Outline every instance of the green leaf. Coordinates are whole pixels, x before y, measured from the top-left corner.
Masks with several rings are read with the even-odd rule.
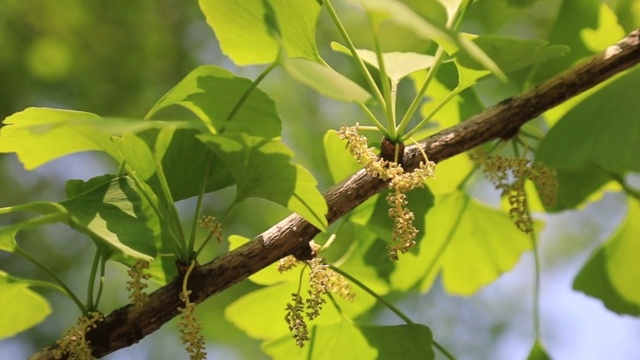
[[[598,52],[603,51],[613,44],[614,44],[624,38],[626,34],[625,30],[618,24],[618,20],[616,15],[610,7],[605,3],[601,3],[599,9],[599,15],[598,26],[596,29],[586,28],[581,31],[581,36],[586,47],[593,52]]]
[[[541,63],[533,72],[530,80],[532,84],[538,84],[547,79],[569,68],[578,61],[594,53],[585,46],[580,37],[580,33],[587,28],[592,28],[594,29],[598,27],[598,16],[601,0],[564,0],[561,4],[556,16],[556,21],[547,40],[553,44],[563,44],[569,46],[572,50],[565,56],[545,63]]]
[[[349,102],[367,102],[372,96],[357,84],[341,74],[337,72],[327,65],[315,62],[302,58],[288,58],[281,59],[281,63],[290,76],[324,95],[336,99]]]
[[[579,169],[558,169],[556,178],[558,182],[558,188],[555,207],[546,210],[556,212],[576,208],[583,204],[599,199],[603,193],[602,188],[607,182],[611,181],[611,177],[607,173],[597,166],[592,165]]]
[[[0,132],[0,153],[6,153],[15,152],[27,170],[32,170],[54,159],[77,152],[96,150],[104,151],[117,159],[117,153],[110,141],[110,135],[98,127],[104,120],[97,115],[85,112],[44,108],[28,108],[6,118]]]
[[[391,277],[393,288],[402,291],[409,289],[419,280],[421,290],[426,291],[431,287],[437,275],[441,272],[444,287],[449,293],[464,296],[470,295],[497,279],[501,274],[511,269],[518,261],[522,253],[531,249],[531,242],[528,236],[518,230],[506,213],[483,205],[462,192],[457,191],[436,197],[434,207],[427,213],[424,237],[420,243],[419,253],[406,253],[396,266],[396,270]]]
[[[294,339],[290,336],[285,336],[270,342],[265,343],[262,348],[264,352],[273,358],[278,359],[335,359],[337,354],[344,358],[350,358],[371,359],[380,358],[378,351],[367,342],[367,339],[353,321],[351,321],[341,316],[341,320],[335,323],[327,325],[318,325],[310,329],[311,339],[309,344],[303,348],[297,347]]]
[[[426,69],[431,67],[433,63],[433,56],[410,52],[388,52],[383,54],[383,58],[387,74],[391,81],[398,82],[403,78],[416,71]],[[362,60],[379,70],[376,53],[372,51],[364,49],[355,49]],[[332,41],[331,46],[334,51],[340,52],[350,56],[352,55],[349,49],[343,45]]]
[[[353,222],[360,225],[365,226],[381,238],[385,239],[390,243],[392,239],[393,219],[388,215],[389,211],[389,205],[386,199],[386,195],[379,195],[359,206],[351,215],[349,219]],[[407,207],[413,212],[415,217],[414,226],[418,229],[424,229],[426,216],[434,204],[434,199],[433,195],[428,188],[418,188],[406,194],[408,203]],[[421,242],[417,240],[419,246],[421,246]]]
[[[206,193],[221,189],[233,184],[233,179],[230,173],[218,156],[197,138],[202,132],[192,129],[182,129],[169,126],[159,131],[155,129],[136,134],[127,134],[117,141],[120,150],[124,159],[151,188],[155,195],[162,197],[162,188],[157,171],[156,157],[160,158],[160,163],[174,202],[199,195],[205,179],[207,178]]]
[[[113,175],[104,175],[85,182],[81,180],[72,180],[68,182],[67,189],[69,199],[59,203],[69,212],[69,225],[79,231],[88,235],[95,241],[103,243],[115,251],[114,255],[116,259],[122,260],[129,258],[151,261],[157,250],[160,236],[160,221],[155,215],[149,204],[139,193],[133,181],[128,177],[113,177]]]
[[[291,301],[291,294],[295,292],[298,287],[296,282],[288,282],[269,286],[252,292],[239,298],[225,309],[225,318],[242,330],[250,337],[260,339],[272,339],[289,333],[288,327],[284,319],[286,304]],[[300,269],[296,269],[292,272],[299,274]],[[319,320],[323,318],[325,313],[317,319]]]
[[[303,348],[298,348],[291,336],[286,336],[264,343],[263,350],[274,359],[335,359],[337,354],[342,358],[365,359],[434,359],[435,355],[432,348],[432,335],[430,330],[425,326],[417,324],[393,326],[363,326],[343,317],[340,321],[332,324],[313,326],[310,330],[311,341]]]
[[[501,79],[506,79],[502,71],[482,49],[461,34],[457,34],[449,30],[442,25],[430,19],[421,17],[410,8],[401,2],[393,0],[350,0],[351,2],[359,4],[365,8],[370,17],[377,23],[379,23],[385,20],[389,20],[411,30],[417,35],[426,39],[430,39],[434,40],[446,50],[449,55],[456,53],[460,48],[474,59]],[[447,1],[447,11],[450,18],[456,11],[461,2],[456,0],[452,1]]]
[[[595,165],[607,171],[619,174],[623,174],[629,171],[640,171],[640,124],[637,120],[637,115],[640,111],[640,103],[634,91],[628,89],[635,89],[640,81],[640,69],[636,69],[617,79],[570,110],[547,134],[539,146],[535,159],[557,169],[580,169]]]
[[[215,32],[223,52],[239,65],[264,64],[274,62],[278,56],[280,45],[280,41],[288,56],[304,58],[319,62],[319,57],[315,43],[315,33],[317,20],[321,9],[320,3],[316,0],[277,1],[273,0],[250,0],[236,1],[214,0],[200,0],[199,3],[209,25]]]
[[[435,355],[432,346],[432,334],[430,329],[426,326],[419,324],[406,324],[408,325],[386,326],[360,326],[359,329],[372,347],[378,350],[377,359],[434,359]]]
[[[334,182],[337,183],[343,180],[362,168],[362,167],[353,157],[347,149],[345,140],[341,139],[335,130],[328,130],[323,139],[325,154],[331,176]]]
[[[300,270],[306,265],[303,263],[291,270],[281,273],[278,270],[278,262],[275,262],[250,276],[248,279],[253,282],[260,285],[272,285],[285,282],[293,283],[300,279]],[[228,237],[229,245],[229,252],[248,242],[250,239],[237,235],[232,235]]]
[[[20,227],[15,225],[10,226],[2,227],[0,229],[0,250],[12,253],[19,247],[15,239],[15,236],[20,229]]]
[[[51,312],[51,308],[48,302],[41,296],[29,289],[31,283],[27,280],[20,279],[12,276],[0,270],[0,319],[0,339],[9,338],[42,322]]]
[[[237,186],[235,204],[249,197],[263,198],[279,204],[298,214],[315,226],[324,231],[327,226],[326,214],[328,209],[324,198],[317,188],[317,181],[304,167],[290,163],[294,153],[284,144],[278,140],[260,138],[241,134],[239,135],[223,135],[219,136],[205,135],[198,136],[204,143],[212,149],[225,164],[234,178]]]
[[[162,109],[172,105],[179,105],[189,110],[205,123],[212,133],[219,133],[223,128],[226,133],[245,133],[256,136],[271,138],[279,136],[281,131],[281,122],[273,101],[263,91],[253,87],[253,81],[243,78],[237,77],[227,70],[213,65],[205,65],[197,68],[190,73],[156,103],[146,116],[147,119],[152,117]],[[251,88],[251,93],[231,120],[227,120],[232,110],[243,96]],[[231,4],[235,2],[223,2]]]
[[[551,358],[542,344],[538,339],[534,344],[527,357],[527,360],[551,360]]]
[[[349,2],[362,6],[373,19],[378,23],[388,20],[398,24],[411,30],[417,35],[426,39],[434,40],[440,44],[451,44],[457,47],[458,43],[455,34],[448,30],[441,24],[435,22],[421,17],[406,5],[398,1],[392,0],[349,0]]]
[[[547,41],[540,40],[523,40],[519,39],[485,35],[481,36],[467,34],[468,41],[472,42],[485,54],[505,73],[543,62],[554,57],[562,56],[569,51],[568,47],[560,45],[553,45],[549,46]],[[484,63],[480,63],[475,57],[466,52],[460,52],[454,59],[459,75],[459,80],[458,91],[472,86],[492,72],[488,70]]]
[[[640,277],[640,264],[637,260],[637,256],[640,252],[640,223],[636,220],[640,219],[640,204],[637,200],[629,199],[627,216],[615,232],[593,255],[574,280],[573,288],[593,297],[600,299],[607,308],[619,314],[628,314],[636,316],[640,315],[640,289],[637,282]]]

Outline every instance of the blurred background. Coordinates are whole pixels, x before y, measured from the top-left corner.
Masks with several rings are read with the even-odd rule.
[[[143,117],[158,99],[199,64],[216,64],[248,78],[255,78],[264,67],[238,68],[222,54],[195,1],[3,0],[0,10],[0,120],[31,105],[81,110],[105,116]],[[582,210],[541,217],[547,224],[540,238],[542,265],[541,321],[543,339],[550,354],[556,359],[640,359],[640,320],[608,312],[600,302],[570,289],[572,281],[595,247],[610,235],[625,214],[624,197],[611,192]],[[532,254],[525,254],[515,269],[470,298],[448,296],[437,283],[428,294],[396,295],[397,305],[415,321],[430,326],[435,338],[460,359],[524,359],[533,341],[531,295],[534,276]],[[274,99],[283,120],[283,139],[296,151],[296,161],[309,168],[318,179],[322,190],[331,186],[322,149],[322,138],[327,129],[364,120],[355,106],[323,98],[276,69],[260,87]],[[86,179],[115,170],[116,164],[99,154],[85,153],[60,159],[27,173],[14,155],[0,154],[0,207],[38,200],[63,200],[66,179]],[[469,32],[548,40],[560,13],[562,0],[478,0],[464,26]],[[50,267],[76,291],[83,295],[94,249],[92,241],[59,224],[20,234],[20,245]],[[253,340],[224,319],[223,308],[237,298],[257,287],[246,281],[204,302],[199,309],[211,359],[263,359],[259,341]],[[80,315],[72,302],[55,292],[36,289],[50,301],[54,312],[42,324],[13,338],[0,341],[0,359],[23,359],[55,340]],[[138,344],[109,355],[106,359],[187,359],[173,321]],[[250,199],[233,212],[224,233],[253,237],[286,215],[287,211],[264,201]],[[106,294],[101,305],[106,313],[128,302],[124,281],[127,269],[118,264],[109,264]],[[326,44],[337,37],[332,25],[322,13],[317,39],[321,54],[344,73],[355,73],[344,56],[332,54]],[[389,26],[383,33],[386,50],[423,50],[427,47],[407,31]],[[488,79],[477,88],[481,99],[489,105],[520,92],[520,83],[503,84]],[[23,278],[46,279],[45,275],[24,260],[0,251],[0,269]],[[351,7],[341,5],[340,12],[358,45],[365,48],[370,42],[362,14]],[[631,1],[608,1],[627,30],[639,25],[637,19],[621,10]],[[209,197],[204,211],[216,214],[233,194],[233,188]],[[379,308],[370,321],[386,324],[399,324],[397,318]],[[186,222],[194,202],[187,199],[179,204]],[[498,204],[497,194],[480,190],[483,202]],[[578,47],[568,58],[567,64],[588,54]],[[22,219],[12,215],[0,217],[0,227]],[[224,243],[205,256],[213,256],[226,251]],[[574,34],[567,34],[568,41],[579,42]]]

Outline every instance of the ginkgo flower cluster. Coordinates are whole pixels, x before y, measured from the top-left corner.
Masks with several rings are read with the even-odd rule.
[[[66,354],[68,359],[85,360],[91,360],[96,358],[91,354],[90,341],[86,341],[86,334],[92,329],[96,328],[98,323],[102,322],[104,318],[102,314],[98,312],[91,312],[86,316],[82,316],[77,319],[76,324],[63,332],[60,339],[56,340],[59,347],[54,351],[54,359],[61,359]]]
[[[389,187],[392,191],[386,199],[390,206],[389,215],[394,221],[392,232],[393,243],[387,247],[391,260],[398,260],[398,253],[406,253],[416,244],[415,239],[419,231],[413,225],[414,213],[407,208],[406,193],[414,189],[425,186],[426,179],[435,179],[435,163],[428,160],[426,154],[422,153],[425,159],[413,172],[406,172],[398,161],[387,161],[376,155],[373,148],[368,146],[368,142],[366,137],[358,133],[358,124],[352,127],[342,126],[338,132],[340,138],[347,141],[347,147],[353,156],[364,168],[369,174],[384,180],[389,180]]]
[[[547,206],[555,206],[558,183],[556,177],[556,171],[538,163],[531,163],[531,160],[524,158],[512,158],[500,156],[491,156],[481,150],[477,150],[470,153],[470,157],[481,167],[485,175],[494,185],[496,189],[501,191],[501,196],[506,196],[510,206],[509,214],[518,229],[526,233],[531,233],[533,229],[533,220],[530,213],[525,188],[525,183],[528,178],[536,184],[541,201]]]
[[[305,300],[300,294],[300,287],[296,293],[292,293],[292,301],[286,305],[285,320],[292,335],[299,347],[303,347],[306,341],[310,340],[306,319],[313,320],[319,316],[323,306],[326,302],[325,296],[330,292],[335,293],[347,301],[353,301],[355,295],[348,281],[341,275],[329,268],[322,258],[317,257],[306,262],[310,269],[309,274],[309,288],[308,293],[309,297]],[[278,269],[284,271],[292,269],[296,265],[302,263],[291,256],[287,256],[280,261]]]

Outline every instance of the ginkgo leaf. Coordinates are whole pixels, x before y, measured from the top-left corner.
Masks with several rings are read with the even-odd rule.
[[[564,0],[555,15],[555,23],[549,31],[549,34],[546,40],[553,44],[563,44],[570,47],[571,51],[567,55],[548,62],[542,63],[537,66],[532,73],[529,80],[531,84],[538,84],[567,69],[580,60],[592,55],[594,53],[587,48],[581,38],[580,34],[583,29],[589,28],[594,29],[598,28],[598,22],[600,6],[603,2],[599,0]],[[579,13],[581,16],[574,16]],[[573,19],[568,22],[567,19]]]
[[[446,28],[442,25],[427,18],[421,17],[406,5],[398,1],[392,0],[349,0],[364,7],[372,19],[379,23],[385,20],[393,21],[395,23],[411,30],[417,35],[424,38],[433,40],[444,47],[448,54],[452,55],[461,49],[470,56],[501,79],[505,79],[504,73],[501,70],[484,51],[461,34],[457,34]]]
[[[28,108],[6,118],[3,122],[5,126],[0,129],[0,153],[15,152],[27,170],[32,170],[50,161],[63,156],[78,152],[97,150],[106,152],[117,159],[117,152],[111,143],[109,134],[95,127],[103,120],[100,116],[86,112],[45,108]]]
[[[349,102],[367,102],[372,97],[369,93],[353,81],[341,74],[337,72],[327,65],[319,63],[302,58],[283,58],[281,63],[287,73],[297,80],[319,92],[321,94],[336,99]]]
[[[608,309],[620,314],[640,315],[640,289],[637,282],[640,277],[640,264],[637,260],[637,256],[640,252],[640,223],[636,220],[640,219],[640,203],[634,199],[629,199],[627,215],[616,231],[593,255],[574,280],[573,288],[593,297],[600,299]]]
[[[292,293],[296,293],[301,283],[300,293],[303,299],[308,298],[309,285],[308,268],[302,274],[302,283],[299,276],[296,280],[274,284],[249,293],[239,298],[225,309],[225,318],[253,338],[265,340],[277,338],[284,335],[290,336],[288,326],[284,319],[286,304],[292,302]],[[342,318],[341,312],[352,318],[359,316],[372,308],[375,304],[375,299],[358,288],[354,288],[355,297],[359,300],[353,302],[349,302],[334,294],[333,298],[340,308],[340,312],[327,298],[327,303],[323,305],[319,316],[309,324],[330,324],[338,322]],[[301,268],[294,268],[292,271],[300,276]]]
[[[335,359],[335,353],[344,358],[359,359],[434,359],[435,355],[432,346],[432,334],[428,327],[418,324],[390,326],[378,326],[360,325],[344,317],[340,321],[332,324],[313,326],[309,331],[312,335],[308,345],[302,348],[297,347],[291,336],[285,336],[264,343],[262,348],[266,353],[274,358],[301,359]]]
[[[132,169],[137,172],[141,179],[147,182],[156,196],[162,197],[162,187],[160,182],[156,160],[157,157],[160,163],[160,167],[167,182],[174,202],[199,195],[206,179],[205,194],[224,188],[233,184],[233,177],[216,154],[197,138],[203,132],[193,129],[185,129],[168,126],[160,130],[155,129],[136,134],[130,133],[126,134],[120,139],[114,139],[118,146],[123,158]]]
[[[429,68],[433,64],[434,56],[410,52],[388,52],[382,54],[387,76],[394,82],[398,82],[403,78],[416,71]],[[379,69],[376,53],[372,51],[364,49],[356,49],[357,53],[363,61]],[[351,56],[349,49],[343,45],[332,41],[331,46],[334,51],[337,51]]]
[[[359,5],[363,7],[376,23],[380,23],[388,20],[411,30],[417,35],[423,38],[432,39],[441,44],[457,44],[457,40],[455,34],[445,28],[443,25],[425,18],[421,17],[406,5],[398,1],[392,0],[350,0],[348,1]]]
[[[626,33],[623,27],[619,24],[615,12],[605,3],[600,3],[598,21],[598,27],[594,29],[590,28],[583,28],[580,34],[586,47],[593,52],[599,52],[604,50],[621,39],[625,37]]]
[[[30,289],[31,283],[27,280],[20,279],[0,270],[0,319],[0,339],[9,338],[42,322],[51,312],[51,308],[47,300]]]
[[[267,0],[250,0],[236,1],[214,0],[200,0],[199,3],[209,25],[214,31],[223,53],[230,57],[236,64],[241,65],[262,64],[274,62],[278,56],[281,43],[284,47],[288,56],[304,58],[319,62],[319,57],[315,42],[315,30],[322,4],[316,0],[296,0],[295,2]]]
[[[105,175],[100,177],[93,178],[86,182],[79,180],[72,180],[68,182],[67,189],[69,199],[59,203],[65,208],[69,215],[69,225],[79,231],[88,235],[95,241],[101,242],[113,249],[115,258],[127,257],[151,261],[157,250],[160,233],[160,221],[142,196],[137,191],[134,183],[129,177],[115,177],[111,175]]]
[[[568,47],[560,45],[548,45],[547,41],[539,40],[525,40],[495,36],[483,35],[480,36],[468,34],[462,34],[468,41],[473,43],[485,54],[500,68],[502,72],[506,73],[539,63],[543,62],[551,58],[561,56],[569,51]],[[458,91],[472,86],[485,77],[492,73],[486,66],[467,52],[455,53],[454,62],[459,72],[459,80]]]
[[[278,261],[251,275],[248,279],[253,282],[260,285],[272,285],[285,282],[294,282],[300,279],[300,271],[307,265],[303,262],[302,262],[292,269],[281,273],[278,269]],[[250,239],[237,235],[232,235],[228,237],[229,245],[229,252],[248,242]]]
[[[337,183],[350,176],[362,167],[352,156],[346,146],[346,142],[340,138],[335,130],[329,130],[325,135],[323,140],[325,155],[331,176],[334,182]]]
[[[311,339],[305,347],[301,348],[297,346],[294,339],[290,336],[284,336],[272,341],[265,343],[262,347],[263,351],[275,359],[335,359],[338,353],[341,358],[350,359],[372,359],[379,358],[379,352],[367,342],[367,339],[354,322],[341,316],[339,321],[332,324],[324,325],[317,325],[310,329]]]
[[[532,244],[528,236],[518,230],[506,213],[481,204],[465,193],[458,191],[436,197],[435,204],[426,215],[426,228],[417,253],[410,252],[404,255],[396,265],[396,269],[391,276],[391,284],[394,289],[405,291],[411,288],[419,281],[421,291],[428,291],[437,276],[441,272],[444,287],[449,293],[466,296],[472,294],[493,281],[516,264],[523,253],[531,248]]]
[[[637,115],[640,111],[640,104],[635,93],[628,89],[635,89],[640,81],[640,69],[634,69],[606,86],[577,105],[562,117],[548,132],[536,151],[536,160],[555,168],[564,169],[580,169],[585,167],[596,166],[606,171],[618,174],[623,174],[629,171],[640,171],[640,124],[637,120]]]
[[[236,185],[236,203],[251,197],[263,198],[279,204],[298,214],[315,226],[324,231],[327,226],[326,214],[328,210],[326,202],[316,186],[318,181],[302,166],[290,163],[294,153],[284,143],[278,140],[260,138],[242,134],[236,135],[201,135],[197,137],[215,152],[229,170],[234,178]]]
[[[271,138],[279,136],[281,131],[281,122],[273,101],[261,90],[253,87],[253,82],[248,79],[237,77],[226,69],[212,65],[204,65],[195,69],[168,92],[154,105],[147,115],[147,120],[164,108],[173,105],[179,105],[190,110],[207,125],[212,133],[223,131],[227,133],[244,133],[256,136]],[[252,91],[231,119],[227,119],[236,105],[248,90]]]
[[[13,237],[17,230],[25,230],[35,226],[55,222],[62,222],[89,236],[95,241],[108,246],[114,258],[132,263],[132,259],[152,260],[151,254],[155,255],[160,233],[160,222],[144,197],[139,194],[132,180],[127,177],[115,177],[109,174],[85,181],[73,179],[67,183],[67,193],[69,198],[59,203],[49,202],[36,202],[2,209],[4,213],[23,211],[36,212],[44,216],[0,229],[0,245],[2,250],[13,251],[17,245]]]
[[[378,236],[391,242],[394,220],[388,215],[389,211],[389,205],[386,199],[386,194],[382,194],[360,205],[351,215],[349,219],[353,222],[367,227],[378,235]],[[428,188],[418,188],[406,194],[408,205],[407,206],[415,215],[414,226],[420,230],[425,228],[425,222],[426,216],[434,204],[434,197]]]

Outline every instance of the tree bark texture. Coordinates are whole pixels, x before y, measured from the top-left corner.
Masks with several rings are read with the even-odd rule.
[[[419,145],[427,154],[430,160],[438,162],[462,153],[484,143],[498,138],[507,139],[512,137],[524,123],[584,91],[637,64],[640,60],[640,28],[605,51],[583,62],[550,80],[516,97],[507,99],[495,105],[457,125],[444,130],[428,138]],[[300,258],[311,258],[309,243],[320,231],[298,216],[293,214],[242,246],[203,265],[194,269],[188,280],[191,301],[198,303],[224,290],[284,257],[293,254]],[[138,342],[161,327],[165,323],[179,314],[178,308],[185,305],[179,298],[183,278],[179,276],[172,281],[149,295],[148,301],[141,306],[128,305],[109,313],[98,326],[87,333],[93,355],[98,358]],[[372,196],[384,189],[387,184],[362,170],[324,192],[329,209],[327,216],[329,223],[334,222]],[[405,170],[414,170],[423,158],[417,146],[406,147],[404,159]],[[54,344],[43,349],[30,358],[35,360],[54,359],[53,351],[58,346]]]

